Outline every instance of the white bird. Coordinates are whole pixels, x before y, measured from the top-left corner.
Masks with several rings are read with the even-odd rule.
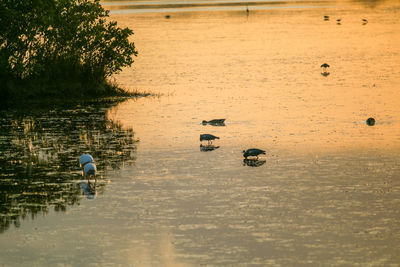
[[[97,183],[96,174],[97,169],[93,158],[90,154],[82,154],[79,159],[80,164],[83,170],[84,176],[88,179],[88,183],[90,179],[90,175],[91,177],[92,175]]]
[[[82,168],[88,163],[92,163],[94,162],[93,157],[89,154],[83,154],[79,157],[79,161]]]
[[[93,176],[95,180],[95,184],[97,182],[96,175],[96,173],[97,169],[95,164],[93,163],[86,163],[84,167],[84,173],[86,178],[87,176],[88,182],[89,184],[90,176]]]

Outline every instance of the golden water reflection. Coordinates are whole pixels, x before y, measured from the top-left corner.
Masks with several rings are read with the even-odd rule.
[[[122,86],[133,89],[150,90],[163,94],[160,98],[128,101],[117,107],[115,118],[136,129],[145,147],[187,146],[193,144],[198,135],[204,133],[214,133],[221,137],[220,146],[245,147],[256,146],[267,148],[302,151],[380,148],[399,148],[400,94],[399,88],[400,37],[396,10],[385,6],[380,9],[363,9],[353,5],[350,11],[346,9],[320,9],[254,12],[248,18],[241,13],[229,12],[189,13],[175,14],[173,19],[167,20],[161,15],[114,15],[121,25],[135,28],[134,39],[140,49],[140,54],[133,68],[125,70],[118,78]],[[199,126],[200,121],[220,117],[227,118],[225,127],[220,129]],[[321,76],[320,64],[329,62],[329,77]],[[365,122],[368,117],[374,117],[377,124],[373,127],[367,127]],[[336,18],[342,18],[342,25],[336,25]],[[323,15],[330,15],[331,21],[325,21]],[[364,18],[368,18],[368,25],[361,25]]]
[[[107,110],[106,117],[124,128],[134,128],[137,147],[134,164],[109,173],[111,182],[103,194],[94,201],[84,201],[65,216],[50,214],[43,220],[0,234],[0,265],[27,265],[33,262],[45,265],[70,264],[76,266],[87,264],[133,266],[240,266],[381,265],[396,265],[399,261],[400,226],[399,201],[400,184],[399,175],[399,65],[400,61],[398,3],[390,6],[389,1],[370,9],[357,4],[323,9],[303,9],[251,11],[248,17],[243,11],[219,12],[176,12],[166,19],[167,13],[112,15],[123,26],[132,27],[135,31],[133,38],[139,50],[139,56],[132,68],[125,69],[116,79],[125,88],[161,93],[160,97],[133,99]],[[212,144],[219,149],[202,152],[198,135],[206,133],[221,137]],[[258,161],[244,161],[241,151],[252,147],[263,149],[268,153]],[[225,127],[202,125],[202,120],[226,118]],[[320,65],[328,62],[330,75],[322,77]],[[370,117],[376,118],[375,126],[368,126],[365,122]],[[367,19],[369,24],[363,25],[362,19]]]

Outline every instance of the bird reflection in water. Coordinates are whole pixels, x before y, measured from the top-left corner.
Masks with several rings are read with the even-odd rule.
[[[330,75],[330,72],[324,71],[325,72],[321,72],[321,75],[326,77],[326,76]]]
[[[204,152],[211,151],[212,151],[219,148],[221,146],[215,146],[211,144],[205,145],[200,144],[200,151]]]
[[[321,67],[323,71],[322,70],[321,75],[326,77],[327,76],[331,73],[327,71],[329,70],[327,69],[331,66],[330,65],[326,63],[323,64],[319,67]]]
[[[259,167],[265,164],[266,162],[266,160],[252,159],[244,159],[243,161],[243,165],[246,166],[246,165],[252,167]]]
[[[80,187],[82,191],[82,194],[88,199],[94,199],[97,194],[96,190],[96,186],[97,182],[89,182],[91,181],[86,182],[82,181],[81,183],[80,181]]]

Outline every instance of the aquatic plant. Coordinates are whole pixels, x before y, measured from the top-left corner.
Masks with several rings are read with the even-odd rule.
[[[98,0],[2,0],[0,4],[0,55],[0,94],[9,98],[13,97],[50,96],[66,96],[89,97],[122,94],[127,94],[114,84],[108,82],[108,78],[134,62],[133,57],[137,55],[134,43],[128,39],[134,32],[128,28],[119,28],[116,22],[109,19],[109,12],[103,9]]]

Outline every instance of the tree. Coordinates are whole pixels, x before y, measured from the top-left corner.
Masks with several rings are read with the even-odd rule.
[[[78,96],[88,93],[96,93],[100,96],[113,93],[112,88],[107,82],[107,78],[120,71],[124,67],[130,66],[134,61],[132,57],[138,55],[133,42],[128,39],[134,32],[128,28],[119,28],[116,22],[109,20],[109,12],[103,9],[98,0],[1,0],[0,5],[0,93],[10,96],[33,95],[45,95],[49,96],[70,94]]]

